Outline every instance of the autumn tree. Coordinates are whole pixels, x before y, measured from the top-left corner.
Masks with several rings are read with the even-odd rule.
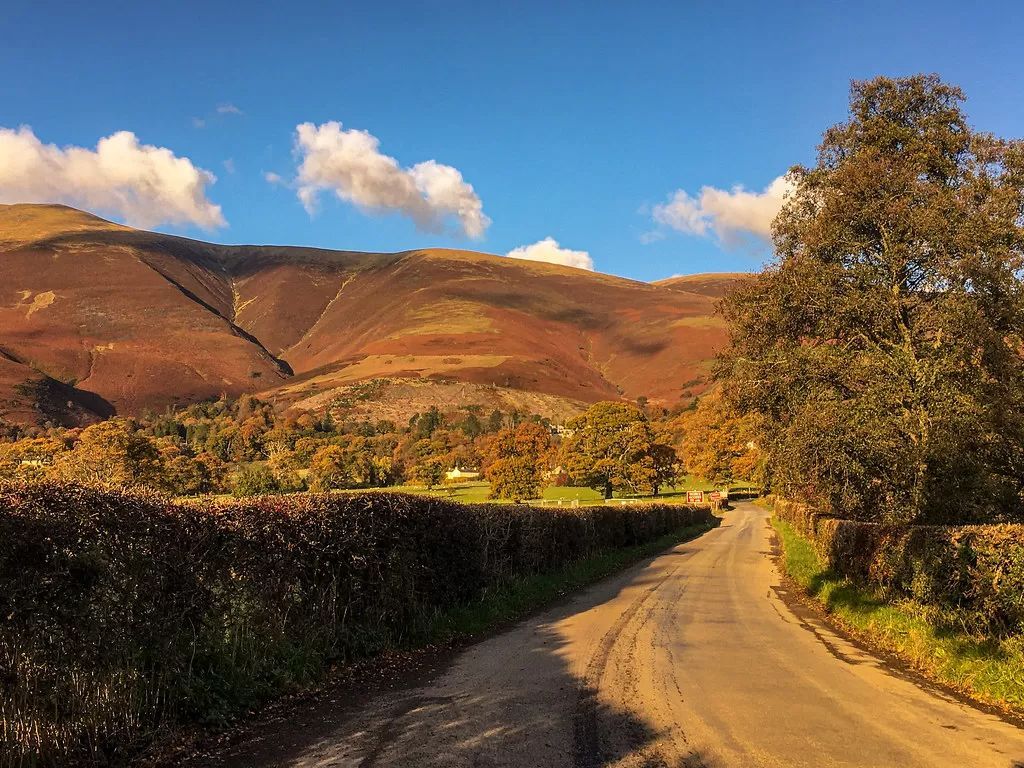
[[[683,459],[688,472],[713,483],[726,485],[738,480],[753,482],[759,481],[762,456],[758,441],[760,437],[757,427],[757,415],[752,413],[739,413],[716,391],[701,398],[696,408],[685,413],[681,421],[683,431],[682,442]]]
[[[165,443],[159,446],[161,468],[160,486],[172,494],[181,496],[208,493],[218,489],[219,483],[213,468],[206,462],[173,443]]]
[[[323,446],[313,455],[309,468],[309,484],[311,491],[322,492],[350,487],[354,484],[353,468],[350,454],[341,446],[332,444]]]
[[[852,84],[849,120],[825,131],[815,166],[792,169],[792,190],[774,224],[775,259],[768,270],[727,299],[724,312],[731,325],[731,347],[720,368],[731,402],[764,418],[771,483],[776,490],[858,518],[911,522],[995,519],[1019,508],[1024,490],[1024,395],[1022,358],[1024,241],[1024,144],[971,130],[962,108],[963,93],[935,77],[923,75],[899,79],[880,78]]]
[[[113,418],[85,428],[71,451],[57,454],[49,474],[59,479],[85,483],[121,486],[143,485],[160,489],[166,485],[163,470],[163,462],[156,442],[138,431],[134,422],[123,418]]]
[[[491,484],[490,498],[512,499],[517,502],[537,497],[540,493],[546,471],[550,462],[551,450],[551,431],[538,422],[521,422],[517,427],[502,429],[489,444],[486,475]]]
[[[11,442],[0,442],[0,479],[37,480],[44,477],[57,456],[67,450],[63,440],[49,437],[30,437]]]
[[[614,491],[626,489],[635,492],[646,490],[654,491],[664,480],[655,465],[656,454],[660,454],[658,463],[664,469],[666,450],[657,449],[650,423],[640,409],[633,404],[617,402],[601,402],[592,406],[583,414],[567,422],[566,426],[573,434],[563,445],[564,464],[568,473],[578,483],[590,486],[601,492],[606,499],[611,498]]]
[[[662,487],[675,485],[679,475],[680,466],[679,457],[675,449],[668,443],[655,441],[652,445],[650,452],[652,475],[650,483],[653,495],[658,496]]]
[[[232,494],[239,497],[252,496],[279,492],[281,489],[276,478],[271,470],[265,464],[250,464],[238,468],[230,478],[230,486]]]
[[[445,465],[439,457],[427,455],[420,458],[413,464],[410,470],[410,479],[423,485],[429,490],[440,484],[444,476],[445,469]]]

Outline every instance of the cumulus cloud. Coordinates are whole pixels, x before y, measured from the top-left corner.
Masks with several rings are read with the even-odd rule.
[[[245,114],[238,106],[231,103],[223,103],[217,106],[216,111],[218,114],[225,115],[236,115],[240,116]]]
[[[0,202],[60,202],[120,217],[133,226],[150,227],[163,223],[190,224],[209,229],[226,225],[221,209],[206,197],[206,188],[217,180],[212,173],[196,166],[187,158],[176,156],[170,149],[141,144],[133,132],[121,131],[99,140],[95,149],[72,146],[62,148],[52,144],[43,144],[27,125],[16,130],[0,127]]]
[[[654,206],[653,217],[656,223],[687,234],[702,236],[715,235],[723,244],[734,245],[750,234],[760,239],[770,239],[772,222],[784,203],[786,194],[792,190],[794,182],[785,174],[775,179],[762,192],[751,192],[739,184],[728,191],[705,185],[697,196],[692,196],[682,189],[678,190],[665,203]]]
[[[332,121],[323,124],[303,123],[296,127],[296,153],[301,159],[296,180],[297,195],[309,214],[315,213],[321,191],[333,191],[339,198],[369,212],[397,212],[410,217],[421,230],[439,233],[447,220],[454,219],[462,233],[471,238],[481,238],[491,221],[483,212],[482,201],[456,168],[430,160],[402,169],[396,159],[380,152],[378,139],[367,131],[343,128],[339,122]]]
[[[533,244],[517,247],[505,255],[510,258],[531,260],[556,264],[592,271],[594,270],[594,263],[588,252],[562,248],[557,241],[551,237],[547,237]]]

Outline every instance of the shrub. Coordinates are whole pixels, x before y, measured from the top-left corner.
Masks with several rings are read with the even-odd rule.
[[[187,721],[218,721],[287,687],[314,679],[328,664],[421,638],[438,611],[477,599],[512,579],[554,569],[607,548],[642,544],[684,526],[710,520],[708,511],[672,506],[554,510],[508,505],[464,506],[429,497],[392,494],[272,496],[240,501],[172,503],[153,495],[85,489],[73,485],[36,484],[0,487],[0,679],[6,690],[0,702],[1,765],[110,763],[125,762],[157,731]]]
[[[255,496],[263,494],[274,493],[281,490],[277,477],[268,467],[262,464],[256,464],[239,468],[231,477],[231,491],[233,496],[240,497]]]

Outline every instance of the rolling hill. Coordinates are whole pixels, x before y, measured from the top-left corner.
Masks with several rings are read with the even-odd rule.
[[[136,413],[218,396],[252,392],[286,406],[321,408],[338,405],[398,418],[432,404],[517,407],[562,418],[597,400],[644,396],[667,405],[703,388],[713,353],[724,342],[724,327],[712,311],[717,298],[743,275],[692,276],[650,284],[577,269],[465,251],[430,249],[384,254],[272,246],[224,246],[131,229],[61,205],[0,205],[0,416],[16,422],[45,419],[70,422],[117,413]]]

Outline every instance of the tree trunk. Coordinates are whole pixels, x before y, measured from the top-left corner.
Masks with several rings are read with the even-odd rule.
[[[611,499],[613,495],[613,491],[612,484],[610,480],[606,480],[604,488],[604,499],[606,500]]]

